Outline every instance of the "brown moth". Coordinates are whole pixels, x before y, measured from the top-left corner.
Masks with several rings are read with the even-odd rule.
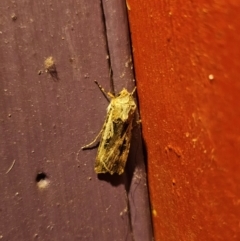
[[[115,96],[110,93],[105,93],[104,89],[95,81],[98,86],[105,96],[110,98],[110,103],[107,109],[107,116],[103,126],[100,132],[97,136],[92,142],[87,145],[83,146],[82,149],[86,149],[90,147],[98,138],[101,135],[100,143],[98,148],[95,165],[95,171],[98,175],[98,173],[108,173],[112,174],[116,173],[119,174],[123,174],[129,151],[132,133],[133,122],[134,118],[134,114],[136,110],[136,104],[133,97],[136,87],[134,89],[130,94],[125,88]]]

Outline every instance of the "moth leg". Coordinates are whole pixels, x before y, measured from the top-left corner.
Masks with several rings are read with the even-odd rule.
[[[105,92],[104,88],[95,80],[94,81],[97,85],[101,91],[108,100],[109,102],[110,100],[108,99],[108,95],[111,99],[112,98],[116,97],[109,92]]]
[[[87,149],[88,148],[95,143],[101,134],[102,134],[103,130],[102,128],[101,131],[99,133],[92,142],[80,148],[83,149]]]
[[[141,126],[142,120],[140,118],[139,121],[138,119],[134,125],[133,123],[133,128],[137,128],[135,127]]]

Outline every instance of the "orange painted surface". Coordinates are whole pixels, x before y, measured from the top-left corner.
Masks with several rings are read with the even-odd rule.
[[[181,240],[240,240],[240,33],[240,2],[236,0],[222,1],[212,0],[190,1],[128,0],[128,6],[134,56],[134,61],[137,83],[143,131],[147,152],[148,172],[155,238],[156,241]]]

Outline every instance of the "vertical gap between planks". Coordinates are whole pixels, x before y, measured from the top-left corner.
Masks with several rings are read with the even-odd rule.
[[[115,91],[113,79],[112,67],[111,63],[111,59],[109,47],[108,37],[107,32],[106,19],[104,10],[103,1],[104,0],[101,0],[102,17],[104,26],[104,30],[106,46],[107,55],[108,61],[109,70],[110,86],[111,92],[115,97]]]

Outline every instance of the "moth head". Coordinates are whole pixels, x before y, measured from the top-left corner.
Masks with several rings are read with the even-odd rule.
[[[118,96],[124,96],[129,95],[129,93],[124,87],[123,90],[118,93]]]

